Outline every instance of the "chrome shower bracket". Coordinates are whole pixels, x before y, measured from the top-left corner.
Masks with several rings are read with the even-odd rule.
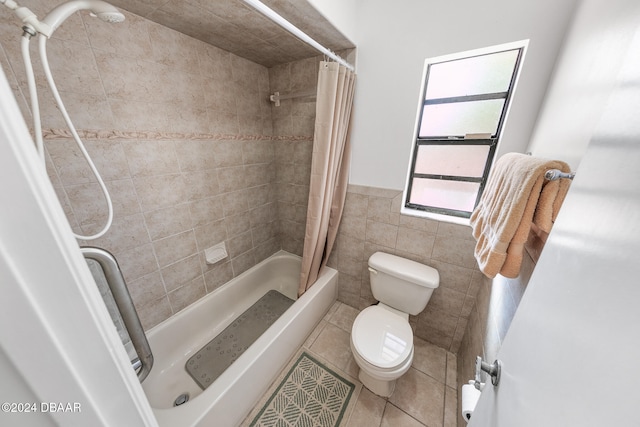
[[[498,386],[499,384],[501,374],[502,362],[499,360],[495,360],[493,364],[489,364],[482,360],[482,356],[477,356],[476,359],[475,380],[474,385],[476,389],[481,390],[484,385],[481,381],[481,371],[485,372],[491,376],[491,382],[494,386]]]

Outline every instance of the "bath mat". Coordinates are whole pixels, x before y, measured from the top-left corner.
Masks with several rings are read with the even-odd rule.
[[[262,427],[271,426],[286,427],[290,426],[305,427],[335,427],[339,425],[344,415],[354,390],[355,385],[335,373],[307,354],[303,352],[269,399],[250,424],[251,427]]]
[[[210,385],[256,340],[292,305],[294,301],[275,290],[270,290],[252,306],[243,313],[218,335],[190,358],[186,363],[185,367],[187,372],[203,390]]]

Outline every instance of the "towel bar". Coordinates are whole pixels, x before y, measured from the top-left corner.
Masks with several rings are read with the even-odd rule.
[[[547,171],[546,170],[544,177],[548,180],[556,180],[562,178],[564,178],[573,179],[575,175],[575,172],[567,173],[565,173],[557,169],[551,169]]]

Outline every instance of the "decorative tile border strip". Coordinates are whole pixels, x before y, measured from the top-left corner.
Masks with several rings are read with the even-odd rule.
[[[128,131],[106,130],[78,130],[77,132],[81,139],[86,140],[99,139],[106,140],[197,140],[254,141],[260,140],[269,141],[313,141],[313,137],[291,135],[281,136],[239,134],[218,134],[196,133],[161,132],[149,131]],[[56,139],[71,139],[73,137],[70,131],[65,129],[43,129],[43,138],[47,140]]]

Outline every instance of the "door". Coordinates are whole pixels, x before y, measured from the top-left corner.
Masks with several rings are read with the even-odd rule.
[[[640,281],[640,54],[640,18],[633,24],[635,33],[606,106],[573,183],[498,355],[503,364],[501,383],[497,387],[487,384],[469,424],[473,427],[640,426]]]

